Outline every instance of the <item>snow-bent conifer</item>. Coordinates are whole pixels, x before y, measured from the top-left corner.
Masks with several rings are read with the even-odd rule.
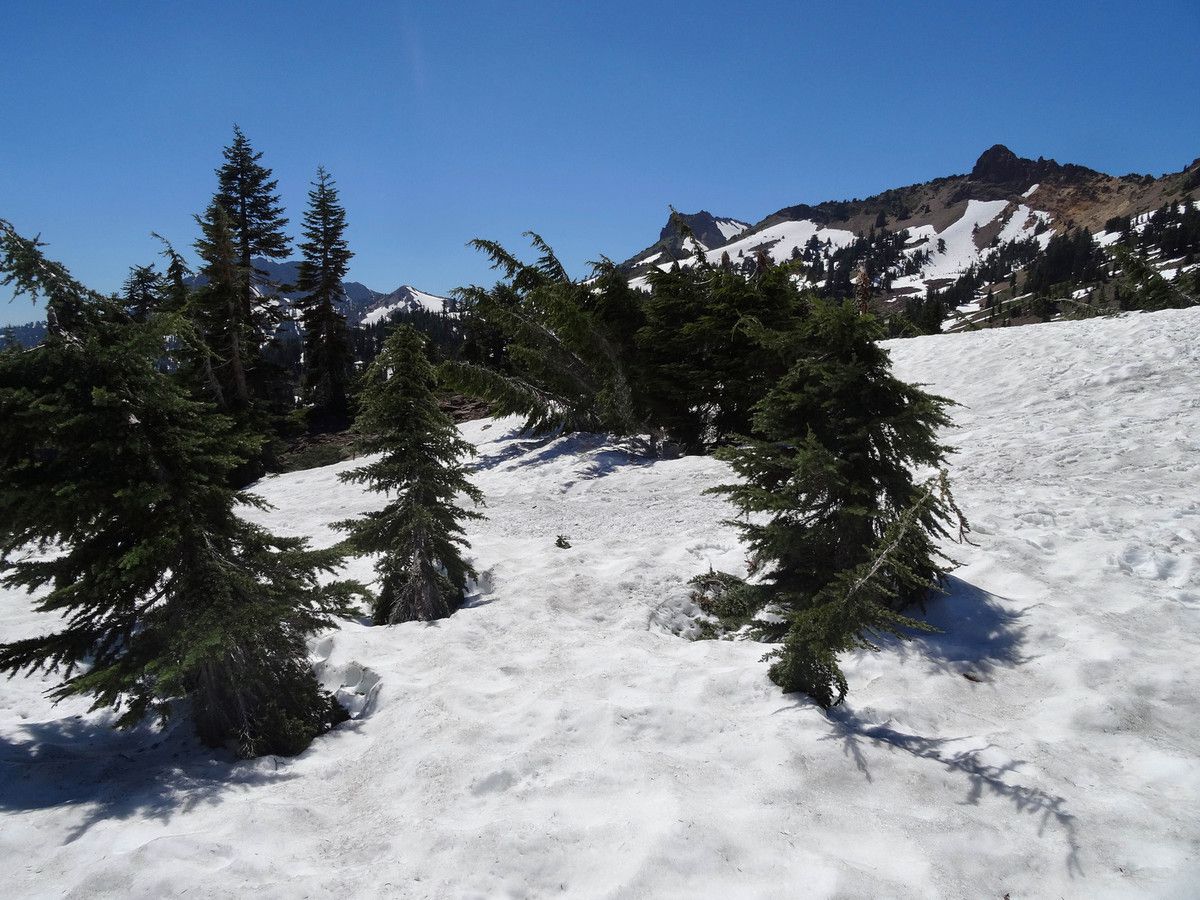
[[[489,290],[476,285],[453,292],[466,313],[463,320],[466,333],[463,359],[447,361],[438,370],[444,385],[486,400],[493,416],[524,415],[526,428],[537,434],[560,430],[605,431],[622,435],[640,434],[647,428],[633,396],[631,371],[633,335],[641,321],[640,302],[623,274],[608,260],[595,265],[594,279],[573,281],[551,248],[536,233],[526,232],[536,250],[541,254],[533,264],[524,263],[494,241],[476,240],[470,244],[488,255],[505,278]]]
[[[921,602],[945,573],[947,560],[935,545],[953,523],[966,529],[943,478],[926,485],[914,480],[914,467],[941,467],[948,449],[938,441],[937,430],[951,424],[944,409],[951,403],[892,376],[887,351],[877,344],[882,332],[874,317],[860,314],[852,304],[816,300],[793,334],[776,337],[794,360],[788,372],[755,409],[753,437],[717,453],[745,480],[711,489],[728,497],[746,517],[735,522],[752,550],[752,566],[765,572],[761,583],[723,591],[720,606],[747,616],[765,609],[783,615],[755,622],[766,637],[785,638],[770,676],[787,691],[806,691],[825,708],[842,702],[846,688],[835,654],[868,645],[870,633],[901,633],[916,623],[895,611]]]
[[[0,646],[0,671],[59,670],[65,679],[51,697],[92,696],[94,708],[115,708],[118,726],[134,725],[152,712],[164,721],[186,698],[199,736],[210,745],[231,744],[240,755],[295,754],[346,714],[318,684],[308,664],[305,639],[345,608],[357,587],[348,582],[318,583],[340,560],[335,551],[309,551],[302,540],[277,537],[237,516],[234,505],[259,501],[228,486],[231,470],[255,449],[227,418],[190,396],[181,380],[162,371],[168,335],[181,342],[190,338],[185,319],[154,313],[143,322],[134,321],[118,302],[82,287],[61,265],[45,260],[36,245],[0,221],[0,271],[18,293],[45,294],[52,328],[43,346],[0,354],[0,561],[6,586],[45,591],[36,608],[63,617],[52,632]]]
[[[480,513],[456,505],[459,493],[479,504],[483,494],[467,480],[463,457],[474,452],[472,445],[461,439],[451,418],[439,408],[434,391],[435,373],[426,356],[421,336],[406,325],[394,329],[365,375],[356,427],[362,451],[382,454],[379,459],[343,474],[342,480],[369,485],[370,489],[394,496],[385,508],[337,525],[349,531],[348,546],[356,552],[382,554],[375,567],[381,579],[373,614],[377,625],[448,617],[462,604],[467,578],[475,574],[460,553],[466,545],[461,520],[482,518]]]

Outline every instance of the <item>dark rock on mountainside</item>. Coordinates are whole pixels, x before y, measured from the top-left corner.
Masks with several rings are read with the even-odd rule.
[[[1048,160],[1040,157],[1036,160],[1019,157],[1012,150],[1001,144],[996,144],[984,152],[978,159],[969,176],[972,181],[996,184],[1020,184],[1027,185],[1045,180],[1086,180],[1097,176],[1103,177],[1101,173],[1086,167],[1073,164],[1060,164],[1052,159]]]

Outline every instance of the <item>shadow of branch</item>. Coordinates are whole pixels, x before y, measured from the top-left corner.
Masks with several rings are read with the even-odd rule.
[[[957,750],[950,747],[956,739],[925,737],[900,731],[886,724],[872,724],[865,722],[851,710],[839,708],[828,712],[828,718],[834,730],[829,739],[841,739],[845,753],[852,758],[869,783],[872,779],[864,748],[866,744],[907,753],[915,758],[928,760],[966,778],[968,785],[967,794],[962,803],[975,806],[986,793],[1001,798],[1012,804],[1017,813],[1037,816],[1039,820],[1038,835],[1042,836],[1052,823],[1062,830],[1067,846],[1066,867],[1072,875],[1083,875],[1075,818],[1066,808],[1067,798],[1012,781],[1012,777],[1023,761],[1015,760],[999,766],[985,762],[983,756],[991,747]]]

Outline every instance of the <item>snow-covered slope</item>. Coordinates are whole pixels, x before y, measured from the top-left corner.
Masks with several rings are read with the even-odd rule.
[[[369,311],[364,314],[360,320],[360,324],[373,325],[385,320],[398,312],[422,310],[435,313],[442,313],[448,310],[449,302],[447,298],[429,294],[407,285],[403,285],[394,291],[378,299]]]
[[[930,255],[917,274],[896,277],[891,281],[892,289],[923,294],[930,283],[945,284],[988,257],[994,250],[977,238],[977,231],[995,223],[1001,242],[1036,238],[1043,249],[1055,233],[1048,213],[1003,200],[983,201],[969,199],[961,216],[939,231],[933,224],[908,228],[907,256],[926,251]],[[772,224],[712,249],[702,245],[707,262],[717,264],[725,254],[734,262],[755,255],[761,248],[775,264],[786,262],[797,251],[803,251],[815,238],[825,261],[835,249],[851,245],[857,237],[853,231],[822,225],[807,218]],[[638,266],[653,264],[665,271],[675,264],[675,259],[662,260],[657,255],[638,260]],[[643,273],[630,280],[632,285],[645,290],[649,280]],[[679,259],[680,266],[695,265],[695,254]]]
[[[487,495],[489,519],[469,528],[481,584],[467,608],[439,624],[376,628],[350,623],[315,647],[326,679],[365,710],[295,760],[213,761],[180,728],[164,739],[149,730],[117,737],[80,702],[51,707],[38,695],[52,680],[13,679],[0,692],[0,856],[6,863],[6,896],[505,897],[1192,897],[1200,880],[1200,349],[1200,310],[910,339],[890,344],[898,373],[957,400],[952,478],[979,545],[952,548],[965,564],[927,616],[947,631],[849,661],[850,700],[828,717],[800,696],[784,696],[766,680],[761,644],[688,641],[671,633],[687,609],[687,578],[711,566],[739,572],[743,559],[720,499],[700,493],[729,475],[722,463],[703,458],[650,462],[590,436],[541,441],[514,434],[511,421],[469,423],[462,430],[480,449],[477,482]],[[268,478],[257,490],[277,507],[256,517],[283,532],[334,541],[326,525],[375,503],[335,477],[350,464]],[[44,627],[20,595],[0,594],[0,639],[14,639]],[[370,577],[365,559],[350,574]]]

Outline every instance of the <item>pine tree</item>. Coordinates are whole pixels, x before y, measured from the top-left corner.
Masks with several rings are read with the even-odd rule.
[[[238,363],[247,373],[247,382],[261,398],[268,393],[265,374],[256,380],[249,377],[257,362],[259,348],[271,338],[280,319],[278,307],[269,291],[255,290],[264,283],[264,275],[253,268],[253,258],[282,259],[288,257],[290,241],[283,230],[288,221],[284,216],[271,170],[260,164],[262,153],[254,150],[239,127],[235,125],[233,142],[222,151],[225,161],[217,170],[218,189],[215,199],[227,212],[239,269],[237,318],[231,329],[248,329],[249,340],[241,347],[242,358]],[[250,395],[239,390],[232,397],[239,408],[248,406]]]
[[[284,231],[287,222],[276,191],[278,182],[271,178],[272,171],[260,164],[263,153],[254,150],[239,127],[235,125],[233,142],[223,150],[224,164],[216,170],[219,185],[216,199],[224,206],[229,215],[236,233],[240,263],[244,269],[250,270],[253,258],[284,259],[288,255],[290,242]]]
[[[153,265],[133,266],[122,287],[121,297],[127,313],[136,320],[144,321],[158,305],[164,285],[164,280]]]
[[[900,381],[891,374],[887,352],[876,343],[883,333],[873,316],[861,315],[851,302],[816,301],[794,335],[782,336],[795,360],[788,372],[755,408],[754,437],[718,453],[745,480],[711,490],[726,495],[747,518],[736,522],[752,552],[752,566],[766,573],[761,584],[741,586],[738,602],[752,613],[767,607],[784,614],[784,626],[760,625],[765,635],[779,637],[787,629],[810,629],[814,610],[837,617],[838,605],[829,606],[843,576],[867,563],[895,522],[906,523],[872,576],[874,604],[896,610],[921,601],[946,570],[935,543],[957,512],[947,494],[933,493],[913,481],[912,467],[942,465],[947,449],[937,440],[936,429],[950,425],[945,409],[949,402]],[[805,690],[824,704],[833,694],[804,677],[805,666],[793,666],[788,655],[818,639],[807,632],[803,641],[786,644],[771,676],[786,690]],[[859,620],[844,617],[818,633],[843,635],[824,649],[835,654],[866,626]]]
[[[314,405],[309,424],[318,430],[341,430],[349,424],[348,388],[351,375],[352,354],[346,321],[338,307],[345,299],[342,285],[352,254],[344,237],[346,218],[333,181],[323,167],[317,169],[317,181],[313,183],[304,222],[305,241],[298,245],[304,256],[299,269],[298,288],[305,295],[297,302],[303,314],[304,339],[305,387],[308,401]]]
[[[483,494],[467,480],[462,458],[475,450],[459,437],[453,422],[436,404],[434,370],[425,355],[421,336],[403,324],[395,329],[365,375],[356,426],[362,451],[383,454],[379,459],[340,476],[345,481],[367,484],[372,490],[396,495],[384,509],[337,525],[349,532],[347,543],[355,552],[382,554],[375,567],[381,579],[373,614],[377,625],[448,617],[462,604],[467,578],[475,574],[460,553],[467,545],[461,520],[482,518],[480,513],[455,505],[459,493],[478,504]]]
[[[63,617],[53,632],[0,646],[0,672],[43,669],[63,671],[64,680],[51,697],[92,696],[94,708],[114,708],[118,727],[133,725],[152,713],[165,721],[186,698],[199,736],[209,745],[232,744],[241,755],[297,752],[346,714],[318,685],[307,662],[305,638],[331,622],[358,589],[348,582],[319,583],[341,559],[336,551],[308,551],[303,540],[277,537],[237,516],[235,505],[260,501],[227,487],[231,470],[255,448],[221,416],[158,366],[167,337],[189,341],[188,323],[175,315],[157,314],[137,323],[115,301],[82,287],[61,265],[45,260],[37,246],[0,221],[0,270],[19,293],[47,296],[49,317],[59,323],[42,346],[0,358],[0,563],[6,587],[47,591],[36,602],[37,609]],[[55,547],[54,555],[27,552]]]
[[[636,336],[640,354],[638,383],[649,420],[686,449],[694,453],[750,428],[751,408],[782,373],[777,355],[764,351],[753,336],[754,328],[783,329],[802,311],[804,305],[787,267],[761,268],[753,279],[702,263],[694,267],[650,274],[651,294],[642,301],[646,323]]]
[[[239,264],[233,224],[224,206],[214,198],[203,217],[195,217],[202,233],[194,246],[203,263],[199,271],[206,282],[187,307],[202,340],[203,367],[210,376],[208,385],[222,410],[246,411],[252,405],[247,372],[249,359],[256,353],[256,337],[243,309],[244,288],[249,282],[249,271]]]

